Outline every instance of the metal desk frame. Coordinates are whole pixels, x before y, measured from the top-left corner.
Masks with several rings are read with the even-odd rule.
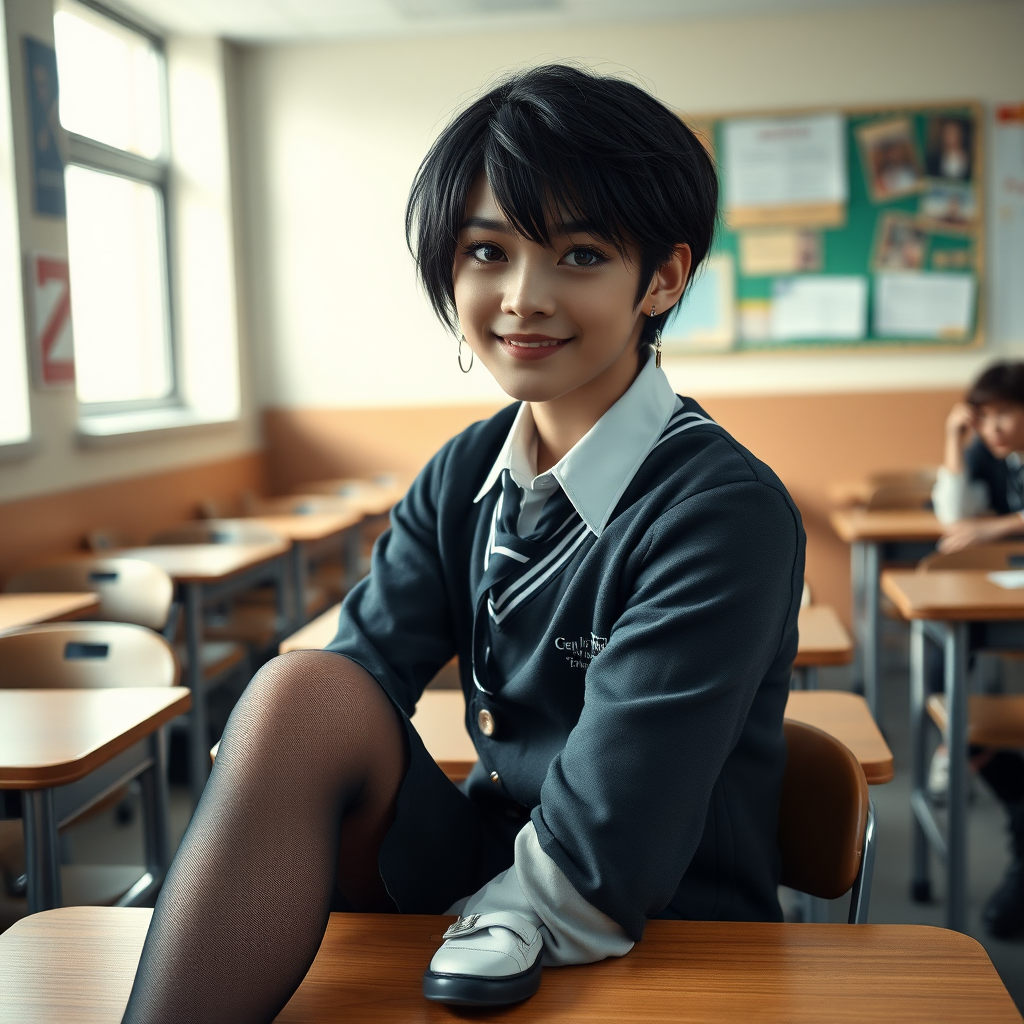
[[[143,790],[143,818],[146,870],[127,893],[118,900],[117,906],[140,905],[161,885],[171,860],[168,819],[167,746],[164,725],[77,782],[53,787],[21,790],[26,859],[28,907],[30,914],[62,906],[59,841],[58,830],[67,826],[92,807],[134,779],[139,777]]]

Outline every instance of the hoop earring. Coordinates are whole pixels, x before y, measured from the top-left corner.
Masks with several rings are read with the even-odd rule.
[[[656,336],[654,346],[655,344],[655,364],[656,368],[661,368],[662,352],[661,350],[662,342],[660,331]],[[656,316],[656,306],[652,303],[651,313],[649,314],[652,319]]]
[[[463,365],[462,356],[462,347],[465,342],[465,336],[460,334],[457,359],[460,369],[464,374],[470,372],[473,366],[475,358],[475,354],[471,347],[470,349],[471,355],[469,366],[467,367]]]

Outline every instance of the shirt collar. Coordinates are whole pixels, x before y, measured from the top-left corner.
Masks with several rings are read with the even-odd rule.
[[[618,501],[661,435],[674,411],[677,399],[664,373],[650,356],[629,389],[548,473],[535,477],[536,445],[533,417],[528,403],[522,403],[503,445],[474,501],[479,502],[493,487],[504,469],[508,469],[514,481],[524,488],[544,487],[551,477],[558,483],[590,530],[600,537]]]

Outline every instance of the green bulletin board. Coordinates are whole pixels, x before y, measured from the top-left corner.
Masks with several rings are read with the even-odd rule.
[[[666,352],[817,349],[843,349],[890,346],[961,348],[982,342],[982,292],[984,240],[982,115],[977,104],[964,102],[940,105],[780,113],[688,120],[716,158],[721,188],[719,229],[711,257],[663,334]],[[808,125],[825,141],[816,148],[800,135]]]

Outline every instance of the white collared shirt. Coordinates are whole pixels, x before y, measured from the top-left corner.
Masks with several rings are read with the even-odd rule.
[[[527,537],[536,526],[547,498],[560,486],[590,531],[600,538],[620,498],[666,428],[670,418],[681,405],[663,370],[657,367],[653,355],[648,358],[630,388],[552,468],[537,475],[537,433],[530,405],[523,401],[501,450],[474,500],[478,503],[494,486],[506,468],[523,493],[517,528],[520,537]]]

